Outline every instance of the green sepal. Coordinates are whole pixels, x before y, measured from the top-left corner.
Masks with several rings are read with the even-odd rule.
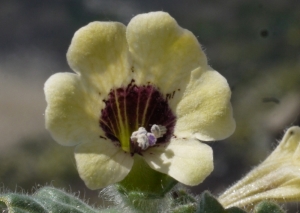
[[[175,206],[179,205],[183,205],[193,203],[197,203],[197,199],[184,188],[180,188],[180,189],[173,190],[175,191],[172,193],[174,201],[173,199],[173,205]]]
[[[212,196],[209,192],[206,191],[202,193],[200,201],[200,204],[196,212],[197,213],[246,213],[245,211],[237,207],[233,207],[226,209],[224,209],[222,205],[219,203],[217,199]]]
[[[136,198],[139,197],[142,199],[149,199],[147,198],[154,199],[163,198],[165,194],[169,192],[177,183],[177,181],[171,177],[165,174],[158,172],[154,170],[146,163],[142,157],[138,155],[134,155],[134,162],[133,166],[131,170],[124,180],[116,184],[118,191],[127,196]]]
[[[196,209],[196,204],[191,203],[187,204],[181,205],[177,207],[172,210],[172,213],[195,213]]]
[[[269,201],[263,201],[259,203],[254,207],[253,213],[284,213],[284,212],[279,205],[273,202]]]
[[[5,203],[6,206],[9,213],[48,213],[48,212],[40,202],[32,197],[25,195],[21,195],[14,193],[9,193],[11,194],[0,195],[0,201],[4,203]]]
[[[225,211],[222,205],[218,202],[216,198],[215,198],[207,191],[206,191],[201,194],[200,204],[198,210],[197,209],[196,213],[225,213]]]
[[[63,191],[50,187],[44,187],[37,191],[33,196],[35,198],[39,200],[48,210],[52,210],[53,208],[58,209],[62,209],[59,211],[64,212],[63,209],[65,209],[65,213],[70,212],[70,210],[75,213],[82,213],[80,212],[87,213],[93,213],[97,212],[97,211],[82,201],[75,197]]]
[[[195,212],[197,208],[197,199],[184,188],[180,188],[173,191],[172,194],[173,201],[172,202],[172,213],[195,213]]]
[[[247,213],[247,212],[237,207],[231,207],[227,209],[224,211],[227,213]]]
[[[125,206],[129,208],[132,212],[145,213],[150,213],[161,212],[160,210],[162,205],[168,204],[164,202],[170,202],[164,198],[158,198],[146,196],[145,197],[143,193],[137,192],[126,192],[126,194],[122,193],[120,194],[121,196],[120,197],[122,201],[121,203]]]
[[[0,197],[0,203],[5,204],[6,205],[0,205],[3,209],[7,209],[9,213],[51,213],[49,212],[56,213],[56,212],[63,213],[102,213],[115,212],[117,211],[107,209],[105,210],[97,210],[91,207],[82,201],[72,195],[66,193],[66,192],[50,187],[45,187],[36,191],[33,195],[29,195],[13,193],[1,194]]]

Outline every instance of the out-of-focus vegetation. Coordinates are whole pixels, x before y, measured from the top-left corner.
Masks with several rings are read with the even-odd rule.
[[[170,13],[182,27],[189,29],[197,36],[208,56],[211,65],[227,78],[232,90],[232,103],[237,126],[236,132],[224,142],[213,143],[216,170],[206,181],[194,190],[207,189],[218,192],[239,178],[254,165],[263,160],[283,134],[284,129],[291,125],[300,125],[300,2],[296,0],[277,1],[265,0],[254,0],[206,1],[192,0],[185,2],[178,0],[143,0],[114,0],[110,1],[100,0],[54,0],[50,1],[28,0],[1,0],[0,5],[0,62],[1,82],[7,82],[0,85],[0,160],[0,182],[6,188],[13,190],[18,186],[27,190],[37,184],[53,183],[55,185],[75,189],[82,189],[87,192],[76,171],[72,153],[74,148],[62,147],[53,142],[48,133],[42,128],[43,118],[42,112],[46,106],[43,97],[42,85],[50,75],[56,72],[70,71],[66,63],[65,54],[74,32],[79,28],[91,21],[119,21],[127,24],[134,15],[145,12],[163,10]],[[15,77],[25,84],[18,84]]]
[[[3,190],[14,191],[34,192],[37,189],[45,185],[52,186],[59,188],[63,188],[67,191],[78,193],[81,198],[86,198],[92,204],[97,202],[98,192],[87,189],[79,177],[76,168],[75,162],[73,158],[73,150],[65,147],[62,147],[49,138],[42,135],[38,136],[35,135],[33,138],[29,137],[22,140],[12,149],[8,152],[1,153],[0,160],[0,174]],[[99,205],[102,202],[98,202]]]

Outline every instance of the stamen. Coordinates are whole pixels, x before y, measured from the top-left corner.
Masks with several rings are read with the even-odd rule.
[[[137,141],[135,142],[137,142],[139,147],[143,150],[145,150],[149,147],[149,143],[148,138],[146,134],[141,134],[137,137]]]
[[[166,132],[166,127],[159,125],[154,124],[151,128],[151,133],[146,131],[147,130],[143,127],[139,127],[139,129],[138,130],[133,132],[130,138],[132,142],[137,143],[137,144],[142,150],[146,150],[149,146],[153,146],[156,144],[157,138],[163,137],[163,136]]]
[[[157,139],[154,134],[151,133],[147,133],[148,143],[149,141],[149,146],[154,146],[156,143]]]
[[[153,133],[156,138],[158,138],[163,137],[163,136],[166,132],[167,131],[166,127],[162,126],[163,125],[158,125],[154,124],[151,128],[151,132]]]

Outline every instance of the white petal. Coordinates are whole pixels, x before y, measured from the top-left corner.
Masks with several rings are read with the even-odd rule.
[[[204,141],[219,140],[223,139],[232,134],[235,129],[235,122],[233,118],[231,104],[230,102],[231,92],[226,79],[217,72],[208,67],[207,66],[207,71],[203,73],[200,68],[194,70],[191,76],[191,80],[181,100],[178,104],[176,111],[177,120],[174,132],[174,135],[181,138],[188,137],[196,138]]]
[[[300,150],[300,126],[289,127],[281,141],[274,151],[269,155],[265,161],[264,161],[250,172],[242,179],[228,189],[218,198],[224,207],[237,206],[250,206],[262,200],[272,200],[280,202],[293,201],[299,200],[300,190],[300,172],[299,168]]]
[[[129,64],[128,51],[128,47],[125,34],[126,28],[123,24],[115,22],[93,22],[83,27],[75,33],[68,51],[67,56],[68,62],[70,66],[75,72],[80,73],[83,81],[91,87],[98,89],[98,92],[108,94],[111,88],[123,86],[127,85],[130,81],[132,77],[130,75],[132,72]]]
[[[134,17],[128,25],[126,34],[131,55],[133,62],[135,79],[137,84],[146,84],[149,82],[158,87],[163,94],[173,96],[174,102],[178,102],[190,78],[190,72],[196,68],[207,65],[207,59],[198,42],[196,37],[189,31],[180,27],[177,23],[168,13],[162,12],[150,12],[152,13],[141,14]]]
[[[80,176],[84,181],[87,186],[91,189],[97,189],[102,188],[106,186],[120,181],[124,179],[127,175],[131,169],[133,164],[133,159],[129,153],[125,153],[122,149],[113,145],[111,141],[106,140],[99,143],[95,142],[91,143],[87,143],[78,145],[75,150],[75,156],[77,168]]]
[[[150,148],[147,152],[143,153],[144,158],[151,168],[157,171],[161,172],[170,176],[182,183],[187,185],[194,186],[200,183],[212,172],[213,168],[213,159],[212,150],[209,146],[198,141],[194,139],[187,139],[173,138],[169,144],[163,145],[156,147]]]
[[[58,73],[51,76],[47,81],[44,88],[47,104],[45,115],[46,128],[49,130],[53,138],[60,144],[69,146],[88,141],[92,141],[99,137],[99,135],[103,135],[103,131],[99,126],[99,120],[101,109],[104,106],[98,93],[94,94],[92,90],[88,90],[88,94],[84,88],[83,88],[78,75],[69,73]],[[98,101],[95,101],[95,96],[97,96]]]

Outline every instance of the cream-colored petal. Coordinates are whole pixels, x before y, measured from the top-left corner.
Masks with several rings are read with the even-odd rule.
[[[126,28],[123,24],[115,22],[93,22],[83,27],[75,33],[68,51],[67,56],[68,62],[70,66],[75,72],[80,73],[83,80],[88,84],[95,87],[102,93],[107,94],[111,88],[118,87],[129,83],[132,77],[130,76],[132,72],[130,68],[128,54],[128,47],[125,34]]]
[[[87,186],[91,189],[97,189],[102,188],[106,186],[120,181],[124,179],[127,175],[131,169],[133,164],[133,159],[129,153],[125,153],[121,148],[117,147],[109,140],[102,140],[100,144],[100,142],[87,143],[78,145],[75,150],[75,156],[77,168],[80,176],[84,181]]]
[[[103,103],[100,97],[98,102],[94,101],[93,91],[86,93],[84,88],[83,88],[78,75],[69,73],[58,73],[51,76],[46,82],[44,88],[47,104],[45,115],[45,119],[46,127],[50,132],[53,138],[59,143],[63,145],[70,146],[83,142],[92,141],[99,137],[99,135],[104,135],[99,125],[99,119],[102,106],[103,108]]]
[[[162,12],[151,12],[151,13],[136,15],[130,22],[127,28],[127,38],[130,52],[133,62],[135,79],[137,84],[147,84],[148,81],[158,87],[163,94],[170,94],[174,102],[178,102],[189,80],[191,71],[198,67],[206,66],[207,60],[195,36],[189,31],[180,27],[177,23],[168,13]]]
[[[189,139],[173,138],[170,143],[156,147],[150,148],[147,152],[143,153],[144,158],[151,168],[162,173],[167,174],[175,179],[180,182],[187,185],[194,186],[199,184],[212,172],[213,168],[213,159],[212,150],[209,146],[198,141],[194,139]]]
[[[254,181],[243,186],[239,188],[233,187],[237,190],[230,191],[232,192],[226,195],[222,194],[218,199],[224,207],[228,208],[235,206],[240,207],[251,208],[261,201],[266,200],[270,200],[278,202],[292,202],[299,201],[299,197],[300,193],[299,186],[300,182],[299,177],[300,173],[298,168],[294,167],[287,166],[285,167],[275,168],[275,170],[271,170],[270,172],[260,176],[258,175]]]
[[[235,122],[233,118],[231,103],[230,104],[231,91],[225,78],[209,67],[207,67],[207,71],[203,73],[200,68],[193,70],[191,77],[191,80],[187,88],[181,101],[178,103],[176,111],[177,121],[174,132],[177,137],[193,137],[204,141],[219,140],[223,139],[232,134],[235,129]]]
[[[274,151],[269,155],[265,161],[264,161],[250,172],[243,178],[223,193],[218,199],[223,206],[227,208],[233,206],[247,207],[251,208],[260,201],[265,200],[270,200],[280,202],[295,201],[299,201],[300,191],[300,172],[299,168],[300,164],[299,161],[300,157],[300,126],[289,127],[281,141]]]

